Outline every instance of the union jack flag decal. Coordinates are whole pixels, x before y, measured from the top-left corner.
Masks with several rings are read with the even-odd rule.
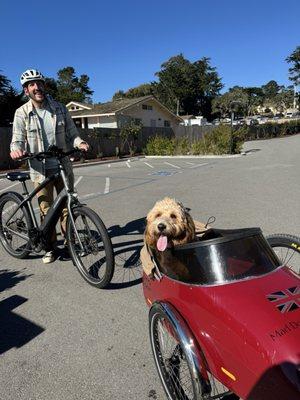
[[[272,293],[266,296],[269,301],[275,303],[274,305],[276,306],[278,310],[282,313],[290,312],[300,308],[300,286],[297,286],[290,288],[280,291]]]

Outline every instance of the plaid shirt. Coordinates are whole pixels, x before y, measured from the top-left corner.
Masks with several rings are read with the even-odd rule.
[[[44,147],[40,122],[30,99],[29,101],[15,111],[13,126],[13,132],[11,144],[11,151],[18,150],[26,150],[32,153],[36,153],[47,150]],[[53,133],[55,137],[53,142],[60,148],[66,151],[78,146],[83,141],[79,136],[75,125],[66,107],[53,99],[48,95],[46,95],[51,110],[54,128]],[[41,182],[45,177],[45,163],[34,159],[30,161],[30,175],[33,182]],[[66,171],[68,176],[73,175],[72,169],[72,165],[68,157],[63,159]]]

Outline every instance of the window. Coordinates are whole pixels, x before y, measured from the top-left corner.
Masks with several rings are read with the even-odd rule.
[[[166,120],[164,120],[164,127],[170,127],[170,121]]]
[[[142,109],[147,110],[153,110],[153,106],[145,104],[142,104]]]

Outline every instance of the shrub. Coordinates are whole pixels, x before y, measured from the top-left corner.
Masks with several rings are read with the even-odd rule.
[[[156,136],[149,139],[146,146],[146,154],[151,155],[182,155],[191,154],[195,155],[204,154],[229,154],[231,150],[235,154],[240,152],[243,144],[246,131],[246,128],[240,128],[232,133],[230,126],[221,125],[205,134],[203,138],[190,144],[188,138],[186,137],[179,139],[174,138],[170,139],[160,136]]]
[[[175,139],[170,139],[166,137],[160,136],[154,136],[149,139],[146,146],[146,154],[151,155],[172,155],[174,154],[175,144]]]

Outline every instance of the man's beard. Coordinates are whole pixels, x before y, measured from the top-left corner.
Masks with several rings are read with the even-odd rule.
[[[44,91],[39,91],[39,95],[43,97],[40,99],[38,99],[34,96],[36,96],[36,94],[30,93],[28,94],[30,98],[30,99],[34,100],[34,101],[42,104],[43,103],[45,99],[45,95]]]

